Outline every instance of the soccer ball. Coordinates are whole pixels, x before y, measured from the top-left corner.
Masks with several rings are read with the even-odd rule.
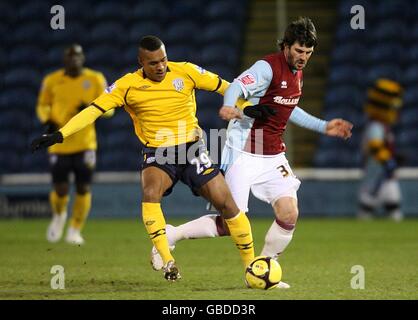
[[[282,275],[282,270],[280,265],[277,261],[270,257],[264,256],[258,256],[252,261],[246,269],[245,276],[246,283],[248,287],[255,289],[262,289],[266,290],[276,288],[281,279]]]

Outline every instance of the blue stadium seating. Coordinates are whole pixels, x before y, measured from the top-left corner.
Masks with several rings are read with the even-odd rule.
[[[153,0],[155,1],[140,1],[134,6],[128,10],[128,14],[132,20],[137,21],[147,21],[145,20],[154,21],[159,21],[163,23],[170,17],[170,11],[163,1]]]
[[[408,50],[405,51],[404,58],[407,67],[416,67],[416,66],[418,62],[418,44],[415,44],[411,46],[408,46]],[[418,31],[418,27],[417,25],[417,29]],[[417,38],[418,40],[418,35]]]
[[[160,37],[164,42],[164,35],[163,30],[161,26],[158,22],[152,21],[145,21],[143,22],[138,22],[131,25],[129,31],[128,37],[129,41],[130,44],[133,45],[137,46],[141,38],[146,35],[154,35]]]
[[[403,40],[407,34],[407,28],[404,22],[401,18],[396,18],[392,20],[386,20],[381,21],[376,25],[372,29],[372,30],[367,33],[369,41],[379,42],[397,40]]]
[[[126,19],[129,9],[125,6],[124,2],[118,1],[120,2],[108,1],[100,1],[97,5],[93,7],[92,14],[94,21],[107,21],[111,20],[118,21],[123,21]],[[118,34],[115,30],[114,34]]]
[[[180,62],[187,61],[195,63],[194,62],[195,58],[197,54],[194,50],[193,48],[188,45],[183,45],[179,44],[181,45],[173,45],[167,48],[167,55],[170,60],[176,62]]]
[[[19,67],[19,68],[11,70],[5,73],[3,81],[4,86],[9,88],[22,87],[27,87],[32,88],[39,87],[41,80],[41,76],[39,72],[35,69],[31,69],[27,67]]]
[[[164,34],[164,40],[169,49],[171,45],[180,44],[189,45],[187,46],[193,45],[199,42],[201,32],[201,28],[200,24],[193,21],[188,20],[184,21],[180,21],[177,23],[169,26]]]
[[[50,20],[52,16],[50,12],[52,5],[49,1],[31,1],[19,6],[17,14],[18,18],[21,23],[27,21],[31,20],[48,21]],[[12,14],[16,14],[15,12]]]
[[[44,59],[45,51],[38,46],[32,45],[19,45],[14,47],[9,51],[7,61],[10,67],[15,68],[15,67],[19,68],[20,66],[25,65],[27,61],[31,61],[34,66],[40,66],[44,64]]]
[[[84,48],[86,55],[86,66],[103,72],[110,83],[126,73],[137,71],[137,48],[139,40],[144,35],[153,34],[159,36],[167,45],[169,60],[190,61],[216,73],[230,81],[239,73],[239,54],[246,15],[247,1],[233,0],[218,1],[190,0],[181,0],[174,2],[167,0],[130,0],[118,2],[108,0],[98,1],[64,0],[58,3],[51,0],[25,3],[19,0],[15,3],[0,2],[0,38],[3,45],[0,49],[0,83],[3,89],[0,93],[0,152],[1,172],[40,172],[48,170],[47,156],[44,152],[33,155],[27,153],[27,143],[42,132],[41,127],[35,115],[37,97],[43,76],[52,71],[63,68],[63,49],[72,43],[80,43]],[[97,122],[100,147],[98,165],[99,170],[138,170],[141,158],[139,154],[140,145],[135,135],[130,117],[121,109],[114,118]],[[216,114],[223,98],[217,94],[197,91],[198,108],[201,124],[207,128],[226,125]],[[52,30],[49,23],[51,18],[50,7],[56,3],[65,7],[65,30]],[[3,142],[9,138],[2,128],[14,128],[19,139],[15,150],[6,150]]]
[[[68,22],[64,30],[56,30],[50,31],[49,36],[49,41],[56,46],[68,46],[69,44],[76,43],[84,44],[89,41],[88,37],[89,35],[88,30],[85,26],[85,24],[80,21],[74,21],[72,22]]]
[[[333,65],[339,66],[340,64],[344,64],[348,63],[352,64],[356,63],[359,64],[364,62],[364,54],[366,50],[362,44],[355,41],[344,43],[335,47],[333,51],[332,56]]]
[[[106,45],[102,45],[98,44],[98,45],[90,47],[85,49],[86,59],[86,65],[107,65],[112,67],[116,67],[122,65],[124,61],[120,58],[120,54],[121,50],[120,50],[114,46],[108,44]]]
[[[391,63],[399,61],[402,62],[403,60],[404,49],[401,43],[394,42],[392,43],[385,43],[383,42],[371,47],[367,51],[367,63],[375,65],[376,64]]]
[[[203,47],[201,51],[201,60],[203,65],[221,64],[227,67],[231,67],[235,69],[238,63],[237,58],[239,53],[236,47],[232,45],[224,44],[217,44],[213,45],[207,45]]]
[[[363,75],[363,71],[361,67],[355,64],[345,64],[337,65],[330,70],[329,78],[328,78],[330,85],[334,86],[341,84],[353,83],[357,83]]]
[[[405,108],[413,106],[414,107],[418,106],[418,92],[416,88],[417,88],[415,84],[413,84],[405,88],[405,90],[403,100],[405,107]]]
[[[37,22],[31,22],[27,23],[22,23],[12,31],[11,39],[12,37],[14,45],[21,44],[34,44],[32,43],[41,44],[45,44],[48,40],[49,33],[52,32],[49,25],[45,23]]]
[[[236,20],[241,21],[245,18],[244,11],[246,6],[239,2],[229,1],[211,1],[208,3],[208,7],[205,11],[205,18],[211,20],[215,23],[218,23],[218,21],[227,21]]]
[[[332,87],[326,92],[325,105],[325,118],[329,119],[339,116],[354,122],[353,136],[348,143],[341,146],[337,146],[321,137],[314,160],[314,165],[321,167],[330,167],[361,166],[360,141],[366,117],[362,110],[365,101],[367,88],[378,78],[383,77],[390,78],[401,82],[405,89],[404,100],[404,106],[401,110],[399,121],[396,127],[398,143],[402,150],[408,156],[405,165],[418,166],[418,158],[417,154],[418,136],[416,129],[418,125],[418,47],[415,42],[418,38],[418,1],[413,0],[389,1],[364,0],[340,0],[338,24],[335,35],[336,41],[332,56],[332,64],[328,80]],[[350,12],[351,6],[361,4],[366,10],[366,30],[363,32],[359,30],[352,30],[349,23],[352,16]],[[346,161],[344,156],[349,156],[351,149],[357,150],[356,155],[352,160]],[[355,75],[350,78],[351,69]],[[354,93],[350,98],[350,91]],[[355,89],[349,87],[358,88],[357,93]]]
[[[379,19],[383,19],[395,17],[406,17],[408,12],[409,12],[411,7],[410,5],[411,3],[407,0],[387,0],[383,1],[379,1],[377,4],[376,12]]]
[[[90,33],[90,42],[95,45],[99,45],[106,42],[109,46],[115,43],[118,43],[118,39],[124,37],[128,30],[125,29],[121,23],[117,22],[109,22],[105,22],[97,23],[92,29]]]
[[[229,44],[233,45],[238,46],[241,39],[241,33],[242,31],[238,25],[232,22],[221,22],[219,23],[206,25],[206,26],[202,33],[201,38],[201,43],[206,45],[211,44]]]

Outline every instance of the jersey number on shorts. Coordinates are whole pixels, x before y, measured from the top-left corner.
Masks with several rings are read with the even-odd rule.
[[[190,161],[190,162],[192,165],[196,165],[196,172],[198,175],[200,174],[206,169],[210,168],[212,165],[212,163],[208,155],[204,153],[203,153],[198,156]]]
[[[282,165],[276,168],[281,172],[281,173],[283,177],[287,177],[289,175],[289,171],[286,169],[284,165]]]

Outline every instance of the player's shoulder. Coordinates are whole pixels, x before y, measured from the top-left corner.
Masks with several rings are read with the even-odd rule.
[[[191,73],[196,73],[204,74],[206,70],[203,68],[193,63],[187,61],[183,62],[174,62],[170,61],[169,63],[168,61],[168,67],[171,71],[190,74]]]
[[[99,78],[104,77],[103,73],[97,70],[92,69],[88,68],[84,68],[83,70],[83,74],[86,76],[95,78]]]
[[[63,77],[64,75],[64,70],[65,69],[61,68],[48,73],[44,76],[43,81],[46,82],[53,82]]]
[[[117,83],[120,85],[129,86],[133,86],[139,82],[140,81],[144,80],[141,69],[138,69],[138,70],[131,72],[129,72],[124,75],[115,81]]]

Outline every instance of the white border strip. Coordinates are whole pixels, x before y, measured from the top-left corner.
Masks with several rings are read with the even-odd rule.
[[[294,172],[297,177],[303,180],[336,181],[360,180],[362,176],[362,169],[328,169],[302,168],[300,169],[295,169]],[[51,177],[49,173],[45,173],[41,174],[12,174],[0,175],[0,186],[48,184],[51,182]],[[120,183],[118,184],[131,183],[140,183],[140,176],[139,172],[99,172],[95,174],[94,183],[105,184]],[[402,168],[397,171],[398,179],[409,180],[418,180],[418,168]]]

